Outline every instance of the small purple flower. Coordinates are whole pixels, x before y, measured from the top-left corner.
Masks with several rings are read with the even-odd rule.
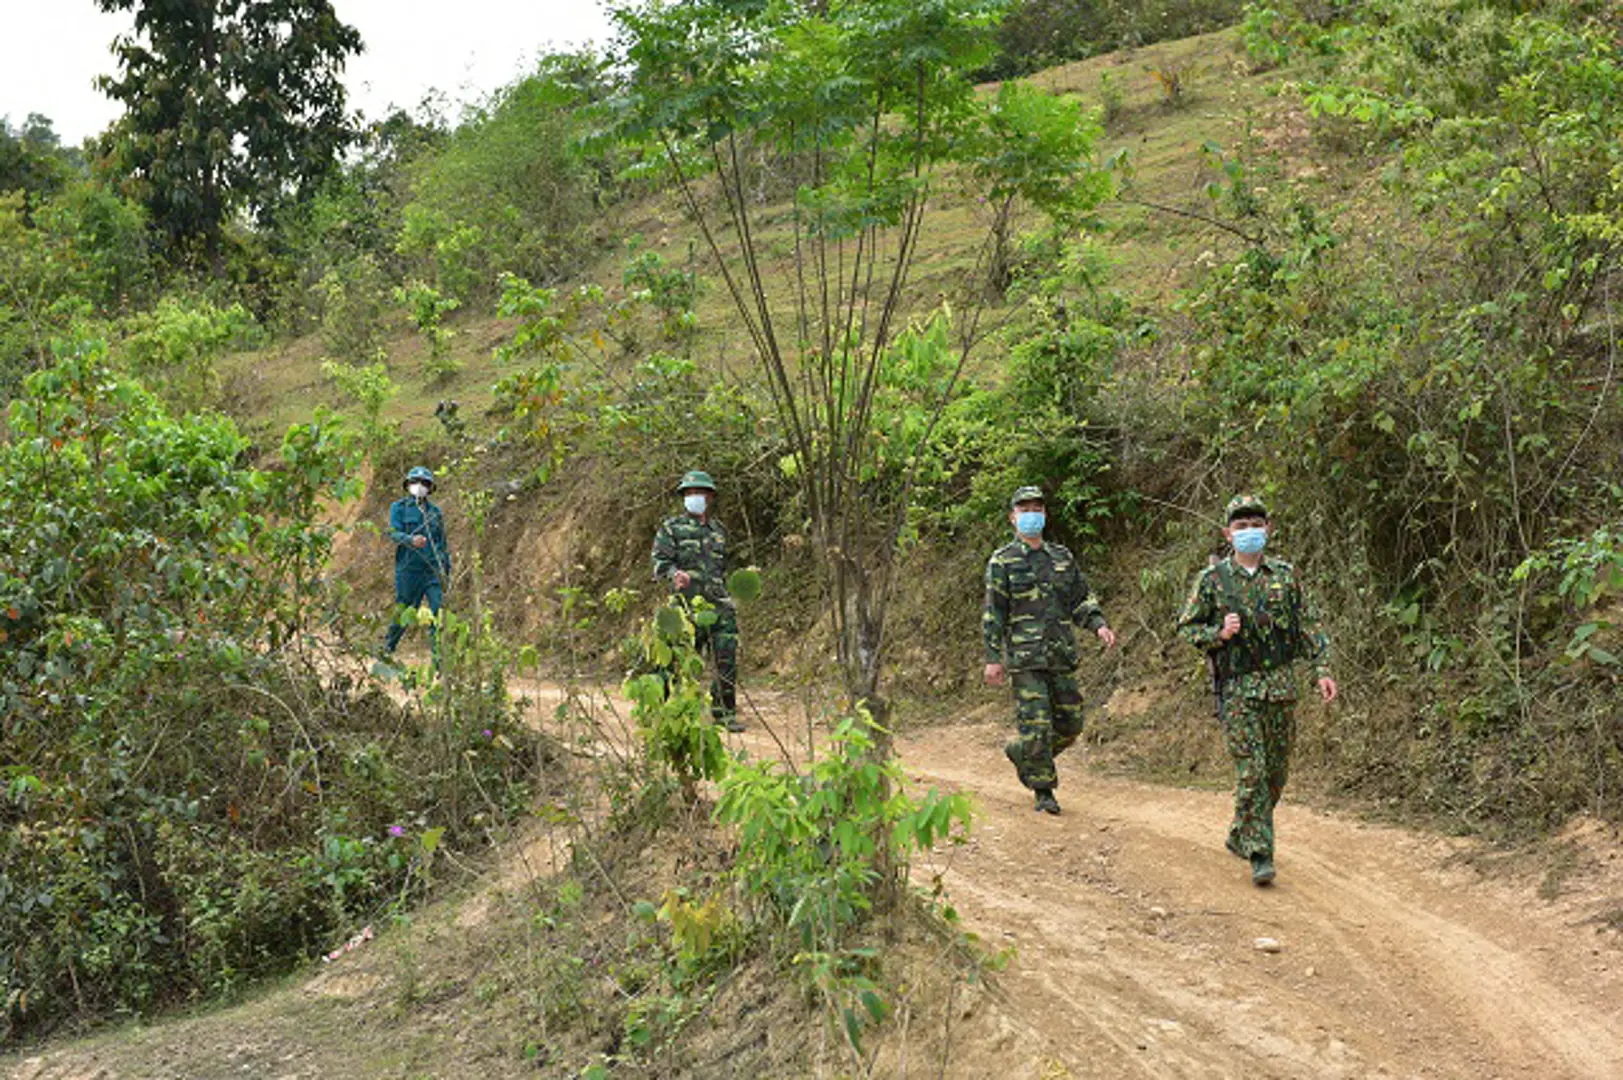
[[[493,733],[491,729],[485,729],[481,732],[484,738],[489,739],[493,737]]]
[[[397,824],[389,826],[388,831],[390,836],[398,838],[405,836],[405,831],[403,827]]]

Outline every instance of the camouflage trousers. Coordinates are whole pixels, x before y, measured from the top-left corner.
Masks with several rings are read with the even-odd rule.
[[[736,715],[737,656],[739,639],[736,612],[731,606],[719,606],[715,609],[719,617],[710,627],[695,627],[695,645],[701,654],[709,654],[715,665],[715,672],[710,691],[711,710],[713,718],[722,719]]]
[[[1010,672],[1010,681],[1014,696],[1019,733],[1018,739],[1009,745],[1008,754],[1015,763],[1021,784],[1031,789],[1051,789],[1059,786],[1054,758],[1076,742],[1083,730],[1083,701],[1073,672],[1057,670],[1027,670]]]
[[[1287,781],[1289,757],[1295,733],[1294,702],[1258,700],[1224,695],[1221,716],[1225,747],[1235,765],[1236,781],[1233,819],[1225,842],[1228,850],[1245,859],[1258,854],[1272,857],[1274,850],[1274,811]]]

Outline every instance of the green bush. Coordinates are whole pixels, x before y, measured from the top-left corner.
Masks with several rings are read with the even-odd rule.
[[[399,248],[417,276],[464,302],[488,291],[503,271],[542,281],[558,277],[579,245],[579,236],[593,220],[599,172],[578,148],[584,129],[583,108],[603,92],[596,58],[582,55],[555,55],[544,58],[539,71],[501,90],[459,126],[436,152],[422,156],[411,170],[411,201],[407,204]]]
[[[389,298],[386,279],[376,259],[369,254],[362,254],[342,262],[325,273],[313,289],[313,296],[319,313],[322,340],[331,356],[349,362],[363,363],[375,360],[382,347],[387,330],[385,318],[389,310]]]
[[[406,285],[396,287],[392,294],[396,304],[405,309],[429,345],[429,356],[425,363],[425,369],[431,377],[444,380],[455,374],[462,364],[449,355],[449,342],[454,332],[443,325],[444,316],[460,307],[460,301],[453,297],[443,296],[436,288],[419,281],[410,281]]]
[[[186,300],[170,296],[163,299],[152,311],[128,317],[123,324],[126,337],[118,344],[117,356],[147,385],[158,389],[169,403],[183,410],[196,410],[214,404],[219,390],[219,374],[214,364],[226,351],[247,346],[257,328],[252,317],[240,303],[222,309],[206,300]]]
[[[1309,108],[1338,121],[1360,151],[1387,154],[1391,220],[1353,242],[1324,209],[1298,196],[1267,196],[1227,160],[1233,191],[1247,194],[1253,243],[1237,259],[1215,265],[1183,299],[1197,386],[1180,417],[1204,441],[1207,468],[1273,495],[1291,529],[1291,554],[1316,568],[1342,663],[1398,681],[1403,699],[1377,708],[1365,726],[1326,742],[1327,763],[1346,786],[1475,828],[1544,828],[1577,811],[1619,816],[1623,763],[1604,725],[1615,645],[1604,619],[1577,598],[1584,573],[1610,582],[1605,528],[1616,521],[1623,495],[1609,478],[1615,450],[1600,434],[1623,426],[1615,384],[1615,339],[1607,300],[1623,283],[1613,210],[1623,193],[1623,71],[1615,42],[1563,9],[1526,14],[1478,5],[1393,0],[1323,31],[1338,43],[1319,80],[1304,89]]]
[[[172,416],[139,385],[106,369],[100,345],[84,342],[55,365],[34,374],[11,407],[7,441],[0,447],[0,733],[0,997],[8,1040],[71,1016],[88,1019],[226,991],[297,962],[422,888],[434,849],[510,813],[528,739],[505,706],[444,706],[431,724],[409,721],[388,697],[326,671],[306,642],[333,618],[335,598],[324,587],[334,528],[318,520],[324,504],[356,496],[354,440],[324,416],[289,430],[275,470],[243,465],[248,445],[229,420],[207,415]]]

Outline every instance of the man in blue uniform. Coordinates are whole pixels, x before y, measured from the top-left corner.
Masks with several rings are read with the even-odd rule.
[[[403,482],[407,495],[390,505],[389,535],[395,546],[396,617],[389,628],[384,647],[386,654],[393,654],[406,628],[398,617],[403,609],[416,609],[426,599],[436,620],[443,600],[443,591],[450,578],[451,560],[441,509],[428,499],[435,486],[433,474],[424,466],[414,466],[406,475]],[[431,624],[429,633],[433,655],[438,659],[436,627]]]

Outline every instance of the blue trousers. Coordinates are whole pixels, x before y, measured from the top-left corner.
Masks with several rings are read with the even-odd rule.
[[[397,613],[400,607],[415,609],[426,599],[432,613],[437,617],[442,604],[443,591],[439,575],[432,573],[396,574],[396,593]],[[394,652],[407,628],[396,618],[389,627],[384,648],[389,655]],[[429,630],[431,651],[437,660],[437,629],[431,624]]]

